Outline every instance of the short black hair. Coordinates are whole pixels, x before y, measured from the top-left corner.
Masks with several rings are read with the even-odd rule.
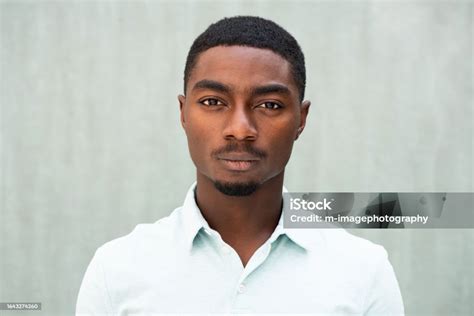
[[[195,66],[198,56],[203,52],[211,48],[218,46],[245,46],[257,48],[268,49],[279,55],[285,59],[290,63],[292,74],[299,91],[301,102],[304,96],[306,81],[304,55],[298,43],[294,37],[279,25],[272,21],[254,16],[236,16],[222,19],[217,22],[212,24],[200,35],[194,41],[189,51],[186,62],[184,73],[184,93],[186,93],[187,84],[192,70]]]

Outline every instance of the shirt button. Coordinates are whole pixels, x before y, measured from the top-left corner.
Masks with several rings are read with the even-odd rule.
[[[238,293],[243,294],[245,291],[246,290],[246,286],[244,284],[240,284],[238,288]]]

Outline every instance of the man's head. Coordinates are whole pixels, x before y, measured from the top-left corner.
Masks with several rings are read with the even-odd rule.
[[[187,136],[190,153],[198,172],[198,179],[212,182],[219,191],[227,195],[238,196],[250,195],[266,182],[283,175],[285,167],[291,154],[293,143],[303,131],[309,106],[309,101],[302,102],[304,94],[305,80],[304,58],[298,43],[289,33],[273,22],[256,17],[235,17],[221,20],[211,26],[195,40],[188,55],[185,71],[185,95],[180,95],[181,122]]]
[[[187,57],[184,74],[184,93],[186,94],[187,85],[191,73],[196,64],[198,58],[201,53],[213,47],[220,46],[244,46],[271,50],[285,59],[291,64],[291,71],[300,94],[300,101],[303,101],[305,89],[306,79],[305,65],[304,56],[300,47],[295,38],[284,29],[272,21],[258,17],[248,16],[236,16],[238,17],[225,18],[209,26],[210,27],[194,40]]]

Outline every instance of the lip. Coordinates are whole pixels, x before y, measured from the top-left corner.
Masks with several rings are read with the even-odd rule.
[[[260,160],[260,158],[251,154],[243,152],[235,152],[231,153],[221,154],[217,156],[218,159],[236,161],[256,161]]]
[[[237,160],[219,159],[224,165],[228,169],[232,171],[245,171],[249,170],[255,166],[258,162],[258,160]]]
[[[254,156],[244,153],[240,154],[236,153],[231,153],[233,154],[228,154],[220,155],[217,157],[219,161],[221,161],[226,168],[232,171],[245,171],[249,170],[255,166],[260,160],[260,159]]]

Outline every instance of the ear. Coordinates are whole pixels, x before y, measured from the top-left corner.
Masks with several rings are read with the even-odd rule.
[[[296,140],[297,140],[303,131],[305,127],[306,123],[307,116],[309,112],[309,110],[311,103],[309,100],[305,100],[307,101],[303,101],[300,107],[300,122],[298,127],[297,132],[295,139]]]
[[[186,129],[186,124],[185,119],[184,110],[186,99],[187,98],[183,95],[178,95],[178,98],[180,110],[180,121],[183,128],[184,129]]]

